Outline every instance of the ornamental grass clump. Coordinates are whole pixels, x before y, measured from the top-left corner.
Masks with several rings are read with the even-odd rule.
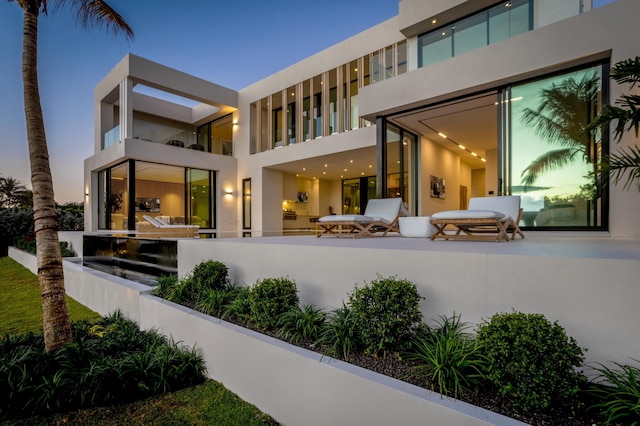
[[[518,312],[496,314],[479,325],[477,331],[477,339],[488,362],[487,377],[500,395],[508,399],[517,407],[526,412],[538,409],[547,409],[552,403],[570,400],[577,395],[585,378],[575,370],[582,365],[584,358],[583,351],[572,337],[567,337],[564,329],[557,322],[551,323],[541,314],[527,314]]]
[[[397,352],[407,349],[422,320],[422,315],[419,305],[421,298],[415,284],[405,279],[398,279],[394,277],[385,278],[378,276],[379,278],[360,288],[356,287],[353,293],[349,295],[349,303],[353,311],[354,319],[366,353],[375,356],[382,352],[384,356],[388,352]]]
[[[343,360],[347,360],[352,351],[356,350],[361,344],[359,335],[357,329],[353,311],[350,306],[343,303],[342,308],[337,308],[329,312],[320,332],[318,343],[327,348],[326,353],[331,356],[336,358],[341,356]]]
[[[309,341],[313,342],[317,340],[326,318],[326,314],[318,308],[310,304],[306,304],[302,308],[298,306],[293,307],[281,315],[278,321],[279,330],[277,336],[283,339],[291,341],[293,343],[297,343],[301,341]]]
[[[423,332],[415,340],[409,353],[408,358],[416,361],[420,364],[414,368],[417,375],[425,380],[427,387],[446,396],[461,397],[465,391],[476,389],[482,384],[484,378],[483,372],[486,368],[486,361],[477,342],[471,334],[465,331],[471,327],[468,323],[461,322],[460,317],[454,313],[452,317],[441,316],[437,323],[437,327]]]
[[[613,424],[621,424],[640,425],[640,367],[625,364],[613,363],[614,367],[608,367],[600,363],[594,370],[598,373],[593,383],[589,388],[589,392],[598,402],[589,407],[589,410],[600,413],[604,416],[606,425]]]
[[[250,316],[250,322],[258,328],[267,329],[272,329],[276,328],[280,316],[294,307],[298,306],[299,300],[297,289],[295,282],[285,277],[278,278],[267,278],[257,281],[255,285],[251,288],[249,294]]]

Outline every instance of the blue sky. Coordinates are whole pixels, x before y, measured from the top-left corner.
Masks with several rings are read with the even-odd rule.
[[[238,90],[351,36],[398,14],[398,0],[326,0],[314,3],[291,0],[258,1],[254,0],[219,1],[211,0],[108,0],[109,4],[125,18],[135,32],[135,40],[129,44],[123,36],[117,36],[95,27],[88,31],[80,27],[70,13],[61,12],[41,17],[39,33],[39,79],[56,199],[60,203],[83,200],[83,160],[93,154],[93,89],[102,78],[129,52],[230,88]],[[31,188],[23,104],[21,72],[22,11],[17,4],[0,0],[0,151],[0,177],[12,176]],[[595,7],[614,0],[594,0]]]

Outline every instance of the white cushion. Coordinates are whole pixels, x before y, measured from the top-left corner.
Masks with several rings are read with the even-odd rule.
[[[324,216],[318,219],[318,222],[349,222],[368,223],[376,221],[376,218],[369,216],[363,215],[359,215],[334,215]]]
[[[521,200],[520,196],[497,196],[493,197],[474,197],[469,200],[468,210],[473,210],[494,211],[501,212],[512,218],[517,218],[520,210]]]
[[[502,213],[494,211],[488,210],[452,210],[450,211],[445,211],[436,213],[432,215],[432,219],[497,219],[504,220],[506,215]]]

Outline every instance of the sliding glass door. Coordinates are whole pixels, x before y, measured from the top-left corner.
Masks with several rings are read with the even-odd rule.
[[[516,85],[502,92],[501,98],[504,136],[508,140],[502,141],[502,160],[504,167],[504,187],[505,193],[522,196],[523,225],[527,227],[543,228],[591,229],[603,227],[606,222],[603,217],[604,201],[601,180],[595,172],[603,154],[602,140],[585,130],[588,124],[598,112],[602,104],[603,70],[602,64],[579,70]]]

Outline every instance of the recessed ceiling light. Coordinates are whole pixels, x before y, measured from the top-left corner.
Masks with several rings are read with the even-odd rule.
[[[353,163],[355,161],[351,160],[350,159],[350,163]]]
[[[324,167],[328,167],[328,164],[324,164]]]
[[[305,169],[304,166],[302,170],[305,171],[306,171],[306,167]]]
[[[432,22],[432,24],[436,24],[437,23],[437,19],[433,19]]]

